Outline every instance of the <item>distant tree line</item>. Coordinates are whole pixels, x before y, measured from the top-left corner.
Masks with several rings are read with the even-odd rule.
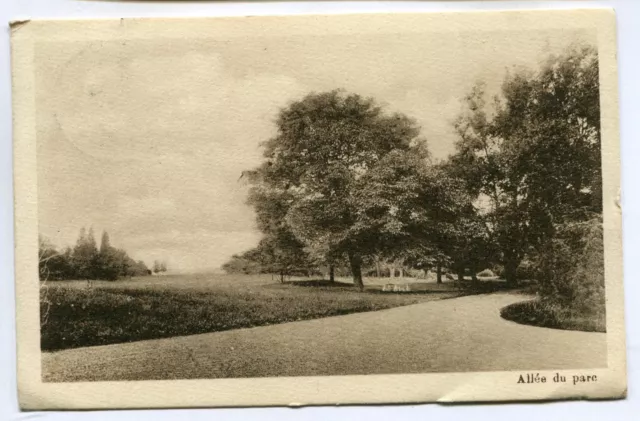
[[[331,278],[337,268],[347,268],[357,286],[363,288],[363,274],[384,262],[400,262],[408,269],[434,270],[440,282],[444,272],[451,272],[460,279],[489,268],[512,284],[523,278],[538,281],[544,295],[568,302],[586,302],[593,306],[605,306],[602,246],[602,192],[598,58],[594,47],[578,45],[550,58],[536,70],[517,71],[506,76],[499,94],[490,99],[482,83],[478,83],[463,100],[465,108],[453,125],[458,137],[455,152],[443,161],[433,162],[416,121],[400,114],[389,114],[373,99],[337,90],[310,94],[282,109],[277,118],[277,134],[265,142],[264,164],[241,175],[252,185],[248,202],[254,207],[263,237],[256,248],[234,257],[222,267],[229,272],[270,272],[282,275],[327,268]]]
[[[165,273],[167,270],[167,266],[166,262],[157,260],[155,260],[153,266],[153,273],[159,274],[160,273]]]
[[[111,246],[108,232],[103,232],[99,249],[97,246],[92,227],[88,231],[82,227],[75,246],[59,250],[46,239],[41,236],[39,240],[39,271],[41,280],[89,279],[116,280],[124,277],[143,276],[150,275],[151,271],[143,261],[135,261],[123,250]]]

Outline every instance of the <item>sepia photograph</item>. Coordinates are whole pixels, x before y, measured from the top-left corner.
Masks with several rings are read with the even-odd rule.
[[[614,15],[610,10],[271,17],[212,19],[139,19],[17,22],[12,25],[19,367],[20,403],[29,408],[161,407],[510,400],[625,397],[625,386]],[[131,390],[149,390],[147,397],[133,396]]]

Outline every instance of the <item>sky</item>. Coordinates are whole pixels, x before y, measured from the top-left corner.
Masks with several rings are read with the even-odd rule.
[[[594,42],[589,33],[564,31],[460,32],[344,36],[322,35],[287,37],[188,39],[97,41],[42,43],[37,46],[36,102],[39,232],[58,247],[73,246],[81,227],[93,227],[98,243],[103,230],[109,233],[112,245],[125,249],[131,256],[151,264],[156,259],[167,260],[170,271],[193,272],[218,269],[231,255],[254,247],[260,237],[252,209],[246,205],[247,186],[239,178],[242,171],[256,167],[262,160],[260,143],[275,135],[274,119],[279,109],[309,93],[339,88],[375,98],[391,112],[402,112],[418,120],[433,156],[441,160],[453,151],[456,138],[451,123],[462,109],[461,100],[477,81],[486,82],[489,93],[497,93],[506,73],[518,67],[535,69],[548,54],[559,52],[572,42]]]

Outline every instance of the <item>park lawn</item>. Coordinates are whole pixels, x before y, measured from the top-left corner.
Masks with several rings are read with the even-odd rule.
[[[50,283],[41,289],[41,348],[46,351],[118,343],[246,328],[360,312],[373,311],[461,295],[455,290],[427,293],[381,293],[377,288],[359,292],[351,284],[338,284],[332,287],[321,284],[303,286],[294,284],[217,284],[204,287],[171,287],[166,285],[156,288],[147,285],[139,286],[131,282],[124,282],[121,287],[115,282],[107,285],[80,287],[76,285]]]
[[[594,311],[588,314],[571,308],[567,308],[547,300],[544,303],[540,298],[512,304],[501,309],[501,317],[518,323],[550,328],[569,330],[574,330],[592,332],[606,332],[606,319],[604,309],[601,311]]]

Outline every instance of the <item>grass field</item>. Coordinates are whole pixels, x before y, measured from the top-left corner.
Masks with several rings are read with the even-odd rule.
[[[308,282],[301,280],[280,284],[269,276],[207,275],[176,275],[163,277],[146,277],[114,282],[98,281],[70,281],[50,282],[41,288],[41,347],[47,351],[220,331],[377,310],[457,296],[461,293],[450,284],[434,285],[419,293],[381,293],[380,288],[381,280],[374,282],[363,292],[359,292],[349,283],[337,282],[333,285],[323,282]]]
[[[569,330],[576,330],[590,332],[606,332],[606,319],[604,311],[591,314],[585,314],[569,308],[564,308],[560,305],[549,302],[543,302],[536,299],[508,305],[501,310],[501,316],[506,319],[519,323],[542,327]]]

